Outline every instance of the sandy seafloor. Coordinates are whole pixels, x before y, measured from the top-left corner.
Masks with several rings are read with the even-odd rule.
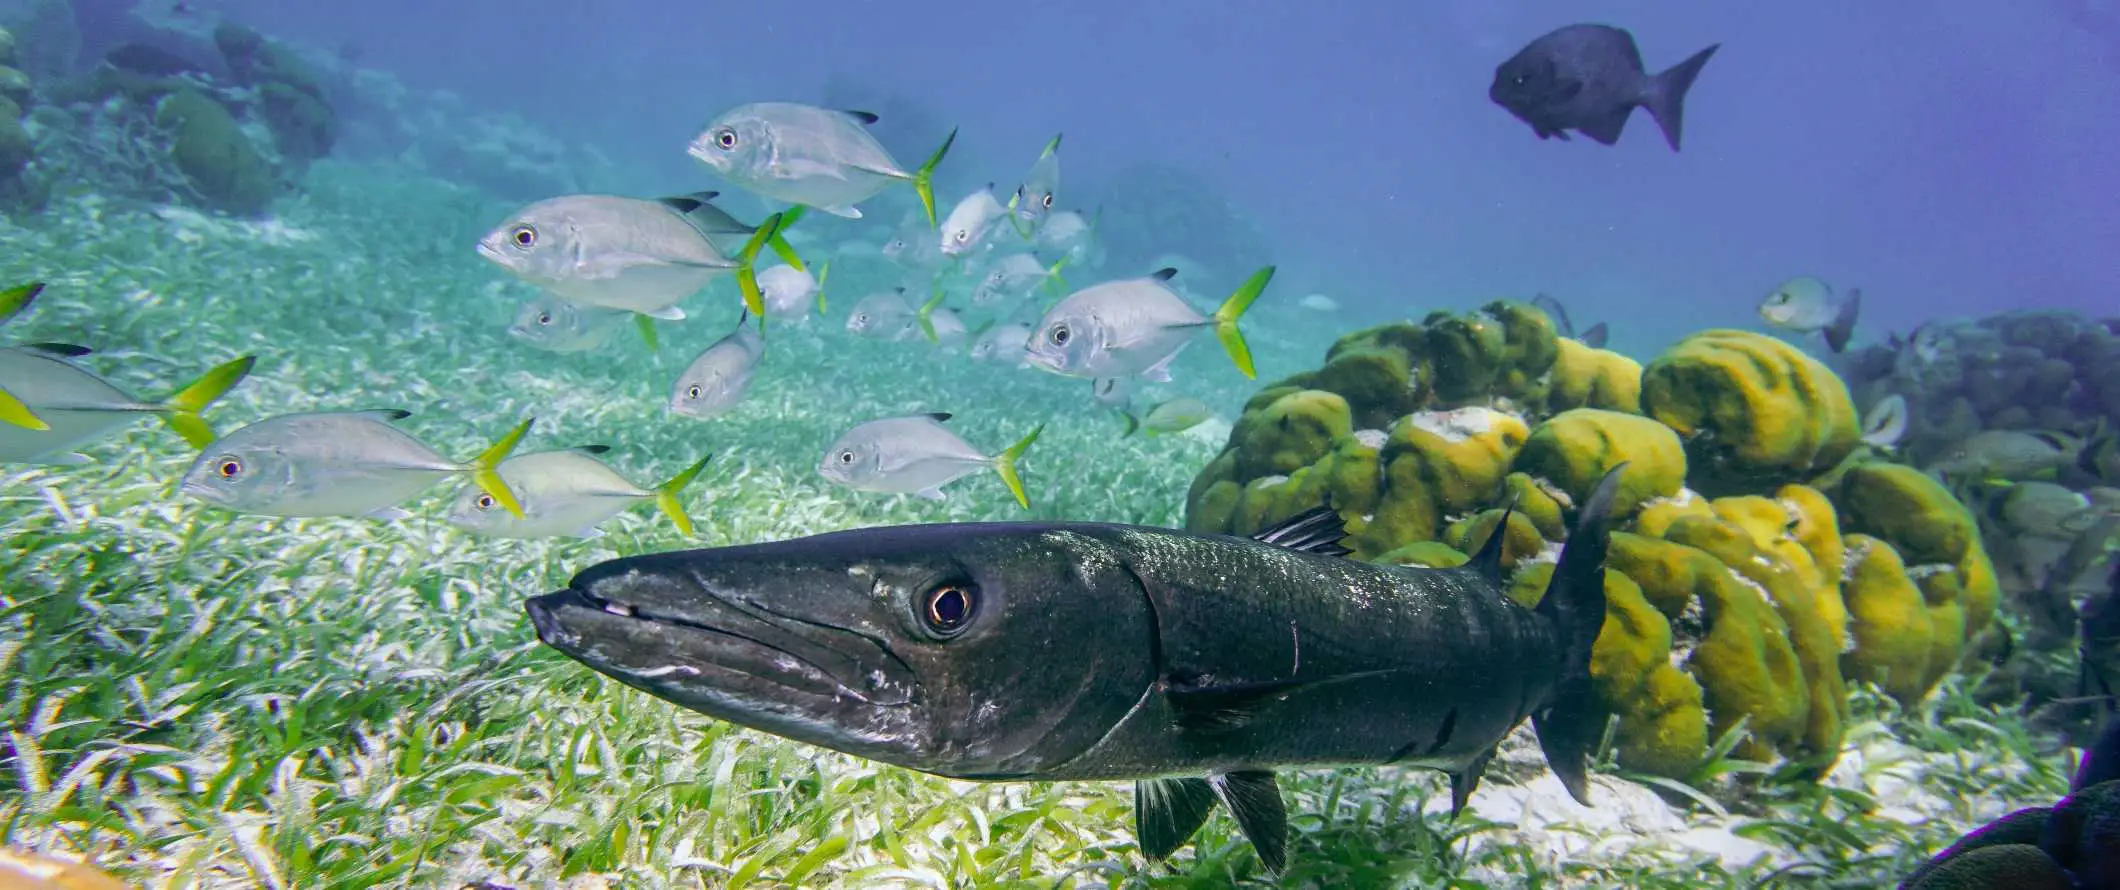
[[[992,886],[1075,871],[1078,887],[1140,875],[1161,886],[1211,886],[1230,876],[1261,880],[1228,818],[1220,815],[1169,867],[1143,867],[1131,845],[1126,784],[980,785],[923,777],[715,723],[611,683],[536,645],[519,602],[603,558],[688,545],[644,507],[610,522],[600,540],[489,541],[447,526],[448,485],[412,505],[414,520],[281,520],[208,511],[171,493],[190,456],[167,429],[142,420],[75,467],[7,467],[0,474],[0,517],[9,541],[0,579],[0,665],[12,758],[0,805],[5,844],[95,859],[146,885],[191,886],[719,886],[752,878],[788,886]],[[504,330],[528,290],[477,258],[470,245],[508,206],[395,168],[322,162],[269,221],[240,221],[87,197],[62,199],[26,226],[0,223],[0,279],[50,282],[36,309],[1,332],[8,341],[73,341],[98,350],[85,362],[144,395],[163,393],[219,360],[256,353],[255,374],[210,414],[219,429],[294,410],[405,408],[405,427],[447,454],[469,456],[522,417],[538,418],[526,450],[603,443],[622,473],[651,485],[708,452],[716,457],[690,496],[700,546],[742,543],[878,523],[1036,517],[1180,524],[1185,484],[1215,452],[1251,387],[1208,342],[1188,352],[1163,394],[1203,397],[1226,418],[1183,436],[1125,439],[1082,382],[925,355],[925,345],[857,342],[838,328],[859,284],[834,288],[834,316],[805,330],[777,328],[752,396],[728,417],[691,422],[663,412],[669,381],[691,354],[727,331],[737,312],[727,281],[686,303],[693,319],[662,326],[663,349],[650,356],[627,329],[594,353],[559,356],[527,349]],[[1749,792],[1711,782],[1705,803],[1601,774],[1592,810],[1567,800],[1520,730],[1456,827],[1443,821],[1448,791],[1440,774],[1400,770],[1312,772],[1287,780],[1298,886],[1443,886],[1455,875],[1494,886],[1752,885],[1772,873],[1783,886],[1880,886],[1964,831],[2018,806],[2048,803],[2066,791],[2061,755],[2041,755],[2012,717],[1978,710],[1951,683],[1916,714],[1890,713],[1866,695],[1826,790]],[[1050,420],[1024,468],[1036,509],[1025,515],[991,477],[964,479],[941,504],[830,488],[813,470],[825,445],[853,418],[948,410],[960,435],[995,450]],[[1270,291],[1248,323],[1264,381],[1313,365],[1336,334],[1373,321],[1296,309],[1297,293]],[[1404,309],[1470,308],[1486,296]]]

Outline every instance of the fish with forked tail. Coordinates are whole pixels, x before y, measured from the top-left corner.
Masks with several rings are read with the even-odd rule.
[[[1535,40],[1498,67],[1489,91],[1490,99],[1533,128],[1540,139],[1567,139],[1570,128],[1606,145],[1615,145],[1634,107],[1645,107],[1657,122],[1673,152],[1679,150],[1682,133],[1684,97],[1703,67],[1720,46],[1712,45],[1658,75],[1648,75],[1631,32],[1606,25],[1580,24],[1560,28]]]
[[[630,686],[711,716],[847,753],[937,775],[983,781],[1135,780],[1136,831],[1142,852],[1159,860],[1184,845],[1221,801],[1272,871],[1286,866],[1287,822],[1275,770],[1405,763],[1448,771],[1455,808],[1463,808],[1499,742],[1529,715],[1550,765],[1576,800],[1587,800],[1587,757],[1604,722],[1588,689],[1590,655],[1605,618],[1604,569],[1609,513],[1623,464],[1610,472],[1584,502],[1549,586],[1535,610],[1517,605],[1502,592],[1499,534],[1462,568],[1417,569],[1347,560],[1340,517],[1329,507],[1314,508],[1248,539],[1088,521],[939,524],[858,529],[777,542],[621,558],[582,570],[567,588],[524,603],[540,641]]]

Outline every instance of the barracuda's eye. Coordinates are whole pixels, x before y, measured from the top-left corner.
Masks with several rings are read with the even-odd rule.
[[[946,639],[962,632],[968,627],[978,608],[977,588],[972,584],[960,582],[949,582],[932,587],[924,596],[920,618],[926,630],[937,637]]]

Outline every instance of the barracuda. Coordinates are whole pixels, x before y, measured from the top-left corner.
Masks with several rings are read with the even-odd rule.
[[[1604,620],[1603,568],[1610,503],[1621,469],[1613,469],[1585,502],[1538,608],[1521,608],[1502,592],[1499,533],[1464,567],[1437,570],[1377,565],[1347,559],[1339,517],[1327,507],[1305,512],[1250,539],[1103,523],[1037,522],[920,525],[852,530],[778,542],[620,558],[585,569],[564,589],[525,602],[540,640],[601,673],[692,710],[799,741],[944,777],[990,781],[1135,780],[1137,833],[1144,854],[1161,859],[1185,843],[1221,801],[1271,870],[1284,868],[1287,826],[1275,770],[1401,764],[1447,770],[1456,808],[1463,808],[1500,740],[1529,715],[1549,763],[1573,796],[1587,803],[1586,758],[1603,721],[1588,692],[1590,652]]]

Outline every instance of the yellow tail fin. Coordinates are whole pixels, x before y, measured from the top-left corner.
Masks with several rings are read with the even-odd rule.
[[[1267,266],[1255,272],[1217,309],[1212,318],[1217,337],[1240,371],[1250,380],[1256,377],[1254,363],[1247,343],[1237,325],[1238,319],[1261,294],[1275,273],[1277,267]]]
[[[33,282],[0,291],[0,323],[4,323],[26,310],[46,286],[43,282]]]
[[[163,403],[161,415],[167,424],[194,448],[203,448],[215,440],[216,434],[202,416],[204,409],[222,397],[248,375],[256,361],[256,356],[244,356],[216,367],[176,392]]]
[[[821,316],[826,315],[827,309],[825,287],[828,278],[831,265],[829,261],[823,265],[817,278],[818,288],[816,298],[817,313]]]
[[[654,325],[654,319],[648,315],[635,313],[635,320],[636,326],[648,348],[651,352],[659,350],[659,338]]]
[[[521,422],[470,462],[472,481],[517,519],[523,518],[524,514],[519,500],[498,473],[497,468],[521,442],[534,422],[534,417]]]
[[[683,536],[692,537],[695,533],[694,524],[685,509],[679,496],[682,490],[698,476],[712,459],[712,455],[707,455],[654,489],[655,502],[658,509],[673,522]]]
[[[780,224],[767,240],[768,246],[786,263],[799,271],[807,271],[805,264],[784,236],[785,232],[803,218],[809,208],[801,204],[782,212]]]
[[[777,213],[762,221],[738,254],[736,274],[744,305],[752,314],[763,319],[764,311],[763,296],[756,278],[754,263],[761,248],[772,239],[776,237],[785,217],[784,213]],[[764,328],[761,320],[761,334]]]
[[[1030,504],[1017,468],[1018,461],[1039,436],[1045,425],[1041,423],[1026,436],[994,459],[994,468],[1015,498],[1024,509],[1030,509]]]
[[[46,431],[50,429],[50,425],[40,418],[21,400],[5,390],[0,388],[0,422],[39,431]]]
[[[945,292],[942,286],[938,283],[932,285],[932,296],[919,309],[917,315],[919,323],[927,339],[932,343],[939,344],[939,337],[933,325],[932,318],[932,313],[938,308],[945,298]]]
[[[931,229],[939,228],[932,182],[933,172],[951,148],[958,133],[954,127],[944,142],[913,175],[913,184],[925,210]]]

